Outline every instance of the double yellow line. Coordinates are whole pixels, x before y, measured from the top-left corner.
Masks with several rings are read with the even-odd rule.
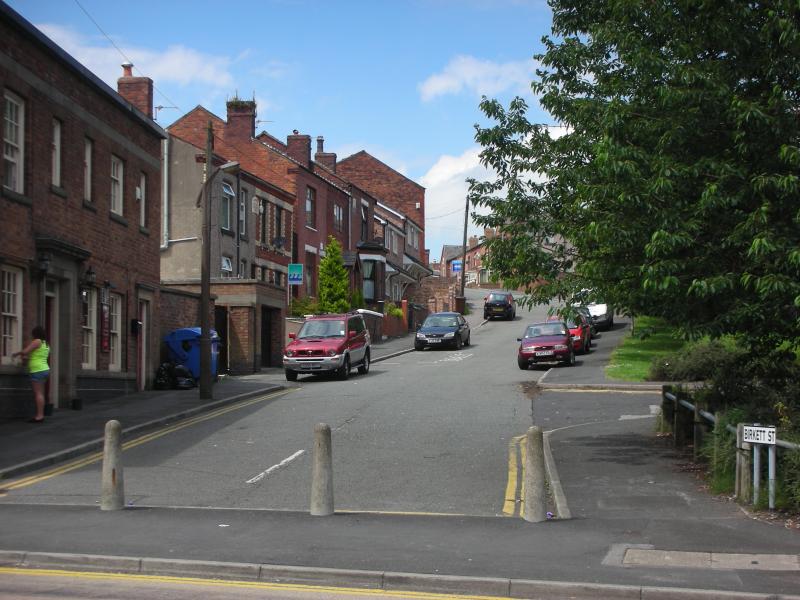
[[[123,443],[122,450],[127,450],[154,440],[169,434],[194,425],[252,405],[279,397],[293,391],[294,388],[280,391],[274,393],[219,408],[210,412],[180,421],[172,425]],[[75,470],[102,460],[103,452],[96,452],[73,461],[30,476],[12,481],[8,484],[2,486],[5,491],[20,489]]]
[[[502,511],[504,515],[512,517],[521,516],[525,497],[524,482],[524,468],[526,453],[525,435],[513,437],[509,442],[508,449],[508,469],[507,484],[505,494],[505,499]]]

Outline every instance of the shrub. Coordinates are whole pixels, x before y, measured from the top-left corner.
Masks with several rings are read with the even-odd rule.
[[[303,298],[293,299],[291,303],[290,315],[294,317],[302,317],[308,314],[320,314],[320,310],[319,305],[316,299],[312,297],[301,297]]]
[[[401,318],[403,317],[403,313],[402,309],[396,306],[393,302],[389,302],[389,303],[385,305],[385,314],[392,317]]]
[[[735,345],[731,339],[723,340],[703,340],[689,344],[678,352],[655,358],[651,365],[648,379],[656,381],[707,381],[715,378],[718,374],[727,372],[738,361],[746,354],[746,350]]]
[[[350,303],[352,311],[353,310],[361,308],[365,308],[365,302],[362,291],[357,289],[352,292]]]

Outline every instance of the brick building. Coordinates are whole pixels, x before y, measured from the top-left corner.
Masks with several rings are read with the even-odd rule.
[[[3,104],[3,162],[0,203],[4,224],[0,232],[0,296],[2,300],[0,360],[0,411],[7,415],[19,414],[31,394],[29,382],[10,357],[29,339],[32,327],[41,324],[47,329],[51,350],[48,400],[57,407],[67,407],[76,397],[86,400],[114,396],[145,388],[151,383],[159,357],[159,255],[161,143],[166,134],[152,119],[152,80],[134,77],[128,65],[115,92],[4,3],[0,2],[0,92]]]

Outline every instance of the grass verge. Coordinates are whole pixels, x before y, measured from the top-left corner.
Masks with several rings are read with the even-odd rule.
[[[641,382],[646,380],[653,359],[678,351],[685,345],[685,341],[676,337],[674,328],[668,325],[661,319],[650,317],[643,316],[635,318],[636,332],[650,332],[643,337],[628,334],[621,344],[615,349],[605,370],[606,376],[611,379],[625,381]]]

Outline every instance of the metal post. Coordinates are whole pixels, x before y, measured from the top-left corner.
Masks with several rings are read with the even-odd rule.
[[[760,462],[761,454],[761,444],[753,444],[753,504],[757,505],[759,501],[760,491],[760,484],[761,466]]]
[[[776,465],[777,449],[776,445],[770,445],[768,448],[768,479],[769,509],[773,511],[775,507],[776,477]]]
[[[210,319],[210,273],[211,253],[210,226],[211,192],[212,184],[210,180],[212,174],[213,131],[212,123],[209,119],[207,129],[207,139],[205,165],[202,243],[200,321],[201,326],[200,353],[199,399],[204,400],[212,400],[211,348]]]
[[[466,261],[467,247],[467,239],[469,215],[469,196],[467,196],[466,203],[464,225],[462,255],[461,276],[460,295],[463,299],[465,292]]]
[[[743,441],[744,433],[744,424],[737,424],[736,445],[736,497],[739,502],[746,503],[750,502],[752,491],[751,483],[752,477],[752,473],[750,465],[751,459],[749,452],[750,448],[750,444]]]
[[[667,393],[672,393],[672,387],[668,385],[662,385],[662,432],[669,432],[673,425],[674,414],[675,410],[675,403],[666,396]]]
[[[700,403],[695,399],[694,421],[693,428],[693,458],[696,463],[700,457],[703,445],[704,431],[705,424],[701,412]]]

